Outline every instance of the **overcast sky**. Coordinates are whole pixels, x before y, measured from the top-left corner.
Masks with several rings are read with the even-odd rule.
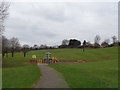
[[[5,23],[6,27],[5,35],[9,38],[13,37],[17,37],[20,40],[21,44],[30,44],[28,45],[32,46],[35,44],[39,45],[43,44],[50,45],[60,45],[63,39],[73,39],[73,38],[77,39],[81,41],[86,40],[91,42],[92,43],[94,42],[94,38],[96,35],[100,35],[101,39],[101,43],[104,39],[110,39],[113,35],[118,36],[118,3],[116,2],[67,2],[45,2],[47,3],[42,2],[34,3],[36,2],[27,3],[29,2],[24,2],[20,3],[16,2],[12,2],[9,9],[9,13],[10,13]]]

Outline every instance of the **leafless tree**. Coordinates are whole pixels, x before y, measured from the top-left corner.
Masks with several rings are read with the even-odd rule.
[[[40,49],[42,49],[46,47],[46,45],[42,45],[44,44],[40,45]]]
[[[29,45],[25,44],[24,46],[23,44],[22,51],[24,53],[24,57],[26,57],[26,54],[30,49]]]
[[[99,35],[96,35],[95,38],[95,44],[99,44],[100,43],[100,39],[101,39]]]
[[[105,39],[105,42],[109,44],[110,42],[110,40],[109,39]]]
[[[39,47],[36,43],[33,47],[34,50],[38,50],[39,48]]]
[[[8,14],[8,9],[10,5],[9,2],[5,2],[3,1],[1,2],[0,3],[0,35],[2,35],[3,30],[4,32],[4,26],[5,28],[4,22],[9,13]]]
[[[10,50],[12,54],[12,57],[14,57],[14,52],[19,50],[20,48],[20,44],[18,39],[14,37],[10,39]]]
[[[109,45],[110,40],[109,39],[105,39],[102,43],[101,46],[104,47],[108,47]]]
[[[62,41],[62,45],[68,45],[69,44],[69,40],[65,39]]]
[[[94,41],[94,48],[100,48],[100,39],[101,39],[99,35],[96,35]]]
[[[114,36],[111,38],[113,39],[113,43],[116,43],[117,42],[117,38],[118,37]]]
[[[2,35],[0,35],[0,53],[2,53]]]
[[[8,39],[4,36],[2,36],[2,56],[4,57],[6,53],[7,58],[8,57],[9,47],[10,44]]]

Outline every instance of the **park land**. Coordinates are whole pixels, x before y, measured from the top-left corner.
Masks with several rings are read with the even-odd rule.
[[[29,59],[30,60],[32,55],[35,54],[37,57],[37,59],[43,58],[44,57],[44,53],[49,52],[53,53],[52,54],[52,56],[54,56],[59,60],[96,60],[93,62],[75,63],[66,63],[58,64],[60,63],[49,64],[49,66],[60,72],[64,77],[69,86],[69,87],[74,88],[117,88],[118,86],[118,47],[111,47],[109,48],[90,49],[85,49],[85,51],[84,53],[82,49],[74,49],[76,48],[70,49],[57,49],[41,50],[37,50],[28,52],[26,57],[23,57],[23,53],[15,53],[15,55],[12,59],[11,54],[11,53],[6,57],[3,58],[3,73],[2,71],[3,79],[3,88],[30,88],[34,87],[38,80],[40,79],[41,73],[37,65],[38,64],[29,63]]]

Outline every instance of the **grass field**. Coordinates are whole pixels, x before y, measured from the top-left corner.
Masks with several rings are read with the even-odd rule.
[[[21,53],[17,53],[14,58],[13,58],[9,56],[9,58],[4,58],[3,61],[2,76],[3,80],[2,78],[2,88],[32,88],[35,84],[40,78],[39,77],[41,74],[39,69],[36,64],[34,64],[28,63],[28,58],[24,58]]]
[[[58,60],[95,60],[99,62],[76,63],[60,64],[50,64],[48,65],[54,68],[58,71],[62,73],[65,78],[65,79],[71,88],[111,88],[118,87],[118,51],[117,47],[113,47],[111,48],[92,49],[86,49],[85,52],[82,52],[82,49],[57,49],[45,50],[41,50],[33,51],[29,52],[26,58],[24,58],[22,53],[17,53],[13,59],[11,56],[11,54],[10,53],[8,58],[5,57],[3,61],[3,88],[22,88],[33,87],[39,78],[39,75],[41,75],[37,66],[33,64],[28,63],[28,60],[32,58],[30,57],[34,54],[37,55],[37,59],[43,58],[46,55],[42,54],[48,52],[54,53],[51,55],[57,57]]]
[[[0,68],[0,89],[2,89],[2,68]]]
[[[97,49],[92,50],[92,49],[85,50],[87,51],[83,53],[79,50],[73,50],[73,53],[75,53],[77,57],[74,59],[78,59],[93,60],[98,60],[98,62],[94,62],[80,63],[76,63],[60,64],[50,64],[50,66],[54,68],[60,72],[62,73],[70,87],[73,88],[117,88],[118,86],[118,49],[115,47],[111,48],[107,48]],[[71,55],[71,59],[72,57],[74,55]],[[66,53],[68,52],[64,52],[64,54]],[[79,55],[79,59],[78,57],[77,55]]]

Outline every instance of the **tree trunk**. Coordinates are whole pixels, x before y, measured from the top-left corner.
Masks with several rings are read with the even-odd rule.
[[[24,57],[26,57],[26,52],[24,52]]]
[[[84,47],[83,49],[83,53],[85,51]]]
[[[12,52],[12,57],[14,57],[14,52]]]
[[[6,53],[2,53],[2,57],[4,58],[5,54]]]

